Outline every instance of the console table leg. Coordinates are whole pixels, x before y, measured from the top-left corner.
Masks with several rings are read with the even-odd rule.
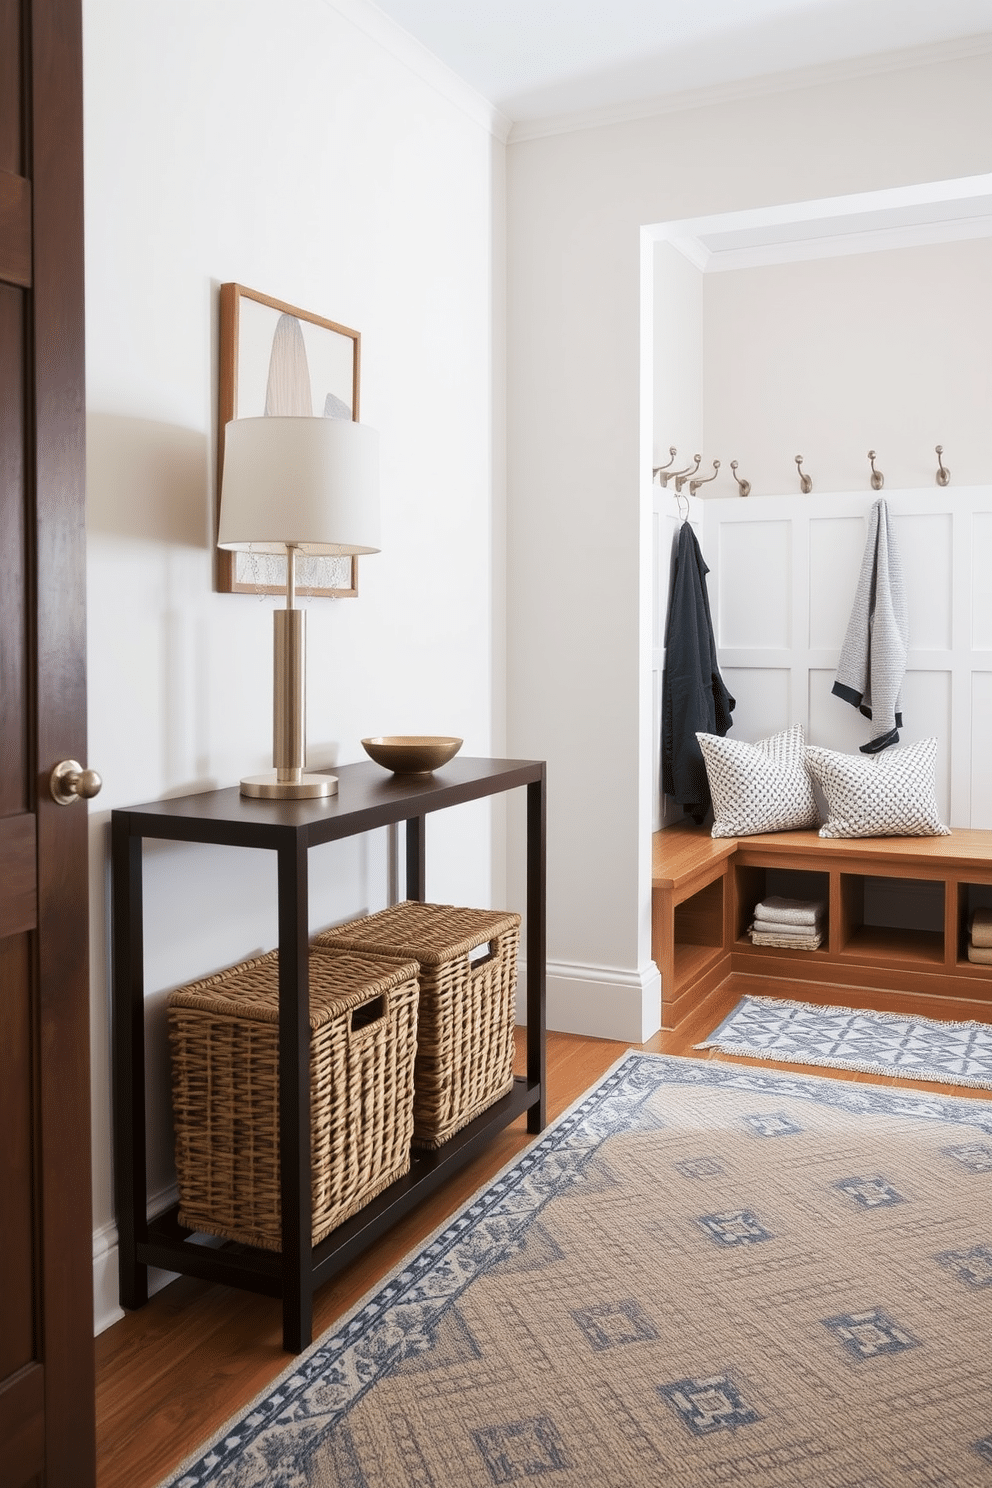
[[[137,1261],[137,1243],[145,1238],[147,1201],[145,1108],[145,1058],[142,889],[142,839],[131,835],[126,821],[114,819],[112,829],[113,979],[112,1051],[114,1100],[113,1105],[115,1199],[118,1231],[119,1293],[122,1308],[136,1309],[148,1302],[148,1267]]]
[[[422,817],[407,819],[405,826],[405,890],[407,899],[423,902],[425,898],[426,855],[425,844],[425,823]]]
[[[310,1343],[312,1335],[312,1172],[311,1149],[308,906],[308,852],[305,844],[297,839],[278,852],[280,1178],[284,1349],[297,1354]]]
[[[529,1082],[540,1081],[540,1100],[528,1109],[527,1128],[531,1134],[543,1131],[547,1119],[546,1074],[546,806],[545,774],[542,766],[542,779],[527,785],[527,878],[526,901],[527,1047],[527,1076]]]
[[[283,1351],[290,1354],[299,1354],[312,1343],[312,1290],[309,1285],[305,1296],[298,1291],[291,1295],[288,1290],[283,1299]]]

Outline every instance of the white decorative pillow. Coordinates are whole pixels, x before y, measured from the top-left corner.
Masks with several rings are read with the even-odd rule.
[[[821,826],[819,836],[828,838],[949,835],[951,830],[940,822],[935,795],[936,738],[930,738],[896,749],[891,749],[872,755],[849,755],[814,746],[806,749],[806,764],[825,795],[828,808],[828,820]]]
[[[705,764],[714,810],[713,837],[743,836],[819,825],[820,817],[804,761],[804,734],[801,724],[753,744],[705,733],[696,733]]]

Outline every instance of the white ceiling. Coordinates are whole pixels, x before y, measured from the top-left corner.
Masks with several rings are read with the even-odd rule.
[[[376,0],[377,6],[515,123],[606,109],[775,74],[981,36],[992,32],[992,0]]]

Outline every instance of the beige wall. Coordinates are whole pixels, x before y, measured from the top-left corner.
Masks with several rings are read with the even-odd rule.
[[[705,458],[738,459],[756,495],[799,490],[793,456],[800,452],[818,491],[865,490],[869,472],[866,450],[874,448],[888,488],[932,484],[936,466],[935,445],[941,443],[956,485],[988,482],[992,467],[992,240],[982,239],[703,275]],[[734,494],[728,471],[707,488],[707,494]]]

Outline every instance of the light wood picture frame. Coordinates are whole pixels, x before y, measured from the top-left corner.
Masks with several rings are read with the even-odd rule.
[[[219,522],[225,427],[230,419],[274,414],[359,418],[360,332],[235,283],[220,285],[219,415],[215,523]],[[282,556],[216,550],[216,588],[225,593],[284,594],[286,587],[286,560]],[[339,598],[357,595],[357,559],[353,556],[318,556],[301,554],[296,561],[299,590],[309,595]]]

